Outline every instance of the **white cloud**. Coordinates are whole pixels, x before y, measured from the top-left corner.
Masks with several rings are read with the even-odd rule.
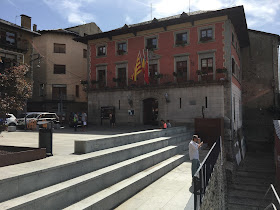
[[[84,23],[93,21],[94,17],[93,15],[84,11],[83,9],[90,5],[92,3],[96,1],[94,0],[44,0],[45,5],[46,4],[52,9],[56,11],[62,16],[67,19],[68,22],[72,24],[84,24]]]
[[[130,16],[126,15],[125,20],[126,25],[127,24],[131,24],[133,20],[132,19]]]
[[[280,9],[280,1],[278,0],[244,0],[190,0],[190,5],[191,11],[206,10],[214,10],[243,5],[245,10],[245,15],[246,13],[248,27],[261,26],[269,23],[276,22],[277,18],[277,13]],[[183,11],[188,12],[189,10],[189,1],[185,0],[153,0],[153,17],[160,18],[182,13]],[[150,12],[143,20],[143,21],[152,19]],[[146,1],[147,5],[152,1],[148,0]]]

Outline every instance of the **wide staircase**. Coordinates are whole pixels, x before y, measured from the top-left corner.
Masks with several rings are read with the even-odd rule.
[[[107,138],[99,139],[89,139],[79,140],[75,142],[75,151],[76,155],[72,155],[61,157],[51,157],[41,160],[21,164],[23,172],[19,174],[15,169],[15,166],[9,166],[0,168],[0,173],[6,172],[7,174],[0,179],[0,209],[107,209],[111,209],[117,206],[153,182],[179,165],[187,159],[187,147],[192,135],[191,131],[187,131],[186,127],[173,127],[175,128],[150,130],[118,135]]]
[[[268,193],[266,197],[265,194],[269,188],[270,184],[274,184],[275,174],[275,169],[272,148],[268,149],[264,145],[258,148],[251,149],[250,146],[245,158],[241,163],[237,170],[236,176],[234,177],[233,182],[229,185],[228,194],[228,210],[252,210],[265,209],[266,206],[271,203],[273,196],[271,189]]]

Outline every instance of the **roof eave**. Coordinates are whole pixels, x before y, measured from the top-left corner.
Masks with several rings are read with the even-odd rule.
[[[245,47],[249,45],[249,39],[246,20],[243,6],[239,6],[237,7],[229,8],[220,10],[203,13],[187,16],[171,19],[166,20],[157,22],[157,21],[142,25],[138,25],[133,27],[125,27],[101,33],[90,35],[83,37],[73,39],[79,42],[86,43],[90,40],[102,38],[106,37],[111,39],[113,35],[114,36],[129,33],[133,33],[136,35],[138,31],[147,30],[156,28],[165,27],[186,22],[190,22],[193,24],[195,20],[197,20],[226,15],[231,19],[234,26],[236,30],[237,35],[240,41],[240,47]]]

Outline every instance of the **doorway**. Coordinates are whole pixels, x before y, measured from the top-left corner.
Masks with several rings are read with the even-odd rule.
[[[157,100],[153,98],[150,98],[143,100],[143,121],[144,125],[158,125],[158,100]]]

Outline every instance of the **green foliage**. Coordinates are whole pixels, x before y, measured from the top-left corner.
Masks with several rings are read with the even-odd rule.
[[[32,87],[31,82],[27,80],[26,75],[30,68],[26,65],[21,65],[5,69],[1,74],[0,72],[0,116],[5,116],[5,114],[10,112],[13,110],[23,110],[23,109],[28,98],[32,97]],[[0,129],[0,131],[4,129],[3,126]]]

